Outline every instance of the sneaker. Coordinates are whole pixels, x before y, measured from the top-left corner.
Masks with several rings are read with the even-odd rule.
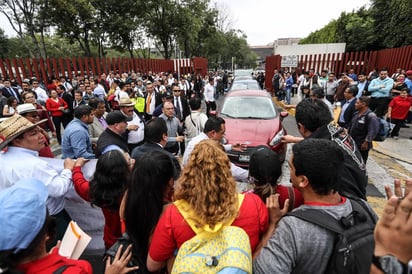
[[[397,136],[393,136],[394,141],[395,140],[398,140],[400,138]]]

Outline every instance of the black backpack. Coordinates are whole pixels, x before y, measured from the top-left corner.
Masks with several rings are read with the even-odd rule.
[[[328,263],[325,273],[332,274],[343,273],[347,274],[358,273],[356,274],[370,273],[370,267],[374,250],[374,236],[375,218],[360,200],[349,199],[352,205],[353,211],[347,216],[337,220],[327,213],[320,210],[313,209],[297,210],[286,214],[291,215],[317,225],[334,232],[336,234],[333,251]]]

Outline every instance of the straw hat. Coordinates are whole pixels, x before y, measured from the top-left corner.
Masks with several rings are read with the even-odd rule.
[[[1,123],[0,124],[0,150],[2,150],[9,143],[17,137],[27,131],[48,120],[44,119],[34,124],[22,116],[16,114],[11,117],[5,120]]]
[[[18,114],[22,114],[32,112],[36,112],[43,111],[40,109],[36,109],[33,104],[29,103],[25,103],[17,106],[17,112]]]
[[[117,106],[122,107],[134,106],[134,104],[129,97],[121,97],[119,101],[119,105]]]

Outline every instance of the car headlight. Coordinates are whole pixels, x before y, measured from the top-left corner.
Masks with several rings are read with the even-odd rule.
[[[284,136],[284,132],[283,127],[272,139],[269,143],[270,146],[274,146],[279,144],[280,143],[283,136]]]

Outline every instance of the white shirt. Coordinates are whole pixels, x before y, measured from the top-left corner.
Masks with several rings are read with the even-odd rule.
[[[47,206],[50,214],[54,215],[60,212],[64,208],[65,200],[63,197],[69,190],[73,188],[71,181],[72,173],[69,169],[63,169],[59,175],[48,163],[38,156],[38,152],[24,148],[9,146],[7,152],[0,154],[0,191],[11,186],[21,179],[26,178],[35,178],[43,182],[48,187],[49,195],[47,202]]]
[[[209,101],[211,102],[215,101],[214,95],[215,89],[213,85],[211,85],[208,83],[205,87],[204,91],[205,101]]]
[[[47,94],[47,92],[43,89],[41,87],[37,87],[34,91],[37,95],[37,100],[41,101],[46,102],[49,97]]]
[[[129,98],[129,96],[127,92],[119,89],[120,90],[116,90],[115,92],[115,96],[114,100],[118,102],[119,102],[121,98]]]
[[[182,165],[184,166],[186,165],[191,154],[195,146],[196,145],[202,141],[210,138],[203,132],[191,140],[185,150],[185,152],[183,156]],[[237,166],[232,163],[230,163],[232,175],[237,181],[247,181],[248,173],[248,171]],[[226,151],[231,150],[232,145],[224,145],[224,147]]]
[[[131,144],[136,144],[144,140],[144,123],[140,118],[134,111],[133,113],[133,117],[132,121],[127,122],[128,125],[138,125],[139,128],[137,130],[133,131],[129,131],[128,136],[128,143]]]
[[[190,116],[189,114],[185,119],[185,124],[187,132],[187,137],[188,141],[200,134],[202,131],[203,133],[204,126],[208,118],[207,118],[206,114],[203,113],[198,111],[192,111]]]

